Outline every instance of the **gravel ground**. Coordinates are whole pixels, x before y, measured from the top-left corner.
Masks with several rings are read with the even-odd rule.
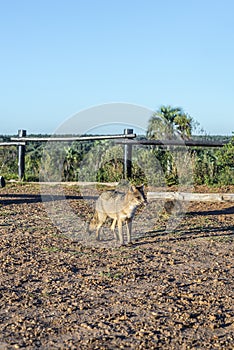
[[[179,349],[233,349],[234,339],[234,208],[233,203],[192,203],[174,231],[165,231],[166,213],[159,215],[157,222],[148,234],[140,236],[130,245],[117,247],[111,237],[97,245],[92,236],[88,242],[77,240],[72,232],[70,236],[60,232],[53,224],[48,216],[37,185],[25,184],[9,184],[0,192],[0,232],[1,236],[0,253],[1,270],[0,275],[0,349]],[[79,198],[76,187],[70,187],[66,193],[70,207],[86,222],[92,218],[93,208],[87,202]],[[142,211],[141,222],[147,220]],[[233,187],[225,190],[233,192]]]

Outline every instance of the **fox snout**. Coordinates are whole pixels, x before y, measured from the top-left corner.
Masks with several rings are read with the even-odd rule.
[[[147,198],[144,192],[144,186],[142,185],[140,186],[133,186],[132,185],[131,190],[133,193],[135,198],[138,203],[136,204],[140,205],[143,204],[145,207],[148,203]]]
[[[148,203],[147,199],[145,195],[142,195],[140,199],[138,201],[141,206],[142,203],[145,207]]]

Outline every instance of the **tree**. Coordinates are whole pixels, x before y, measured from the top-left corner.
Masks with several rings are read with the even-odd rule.
[[[151,139],[173,139],[179,136],[183,138],[183,139],[187,139],[191,137],[193,120],[188,114],[184,113],[183,109],[179,107],[174,108],[170,106],[161,106],[159,110],[154,113],[150,119],[148,124],[147,137]]]
[[[158,111],[155,112],[149,120],[147,133],[147,137],[150,139],[169,140],[178,139],[186,139],[190,138],[192,131],[192,124],[193,120],[189,115],[184,113],[183,109],[179,107],[161,106]],[[178,172],[177,167],[175,162],[176,156],[176,152],[171,153],[170,147],[166,146],[156,148],[152,147],[152,151],[160,162],[165,175],[166,184],[171,185],[178,183]]]

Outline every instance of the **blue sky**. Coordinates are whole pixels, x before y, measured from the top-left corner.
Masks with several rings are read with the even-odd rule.
[[[0,43],[1,47],[0,70],[0,117],[1,123],[0,134],[15,134],[19,128],[26,128],[29,133],[51,133],[70,116],[82,110],[98,105],[114,102],[126,102],[156,110],[163,104],[181,107],[202,125],[208,134],[219,134],[230,135],[234,128],[234,111],[233,107],[234,87],[234,1],[230,0],[175,0],[141,0],[62,0],[42,0],[38,1],[20,0],[0,1]],[[141,117],[137,116],[135,122],[146,128],[148,120],[145,116]],[[86,129],[86,120],[82,117],[80,121],[82,130]],[[99,123],[104,122],[100,114]],[[114,121],[122,122],[121,118]]]

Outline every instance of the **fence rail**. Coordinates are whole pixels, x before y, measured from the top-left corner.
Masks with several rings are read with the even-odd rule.
[[[234,202],[234,194],[230,193],[197,193],[177,192],[148,192],[146,197],[150,200],[155,199],[171,200],[186,201],[190,201],[209,202]]]
[[[144,139],[142,140],[128,140],[118,141],[117,143],[121,144],[134,145],[145,145],[166,146],[176,146],[201,147],[221,147],[225,146],[228,142],[228,141],[221,142],[213,141],[209,141],[189,140],[148,140]]]
[[[19,145],[25,146],[26,144],[26,142],[0,142],[0,146],[2,147],[17,146],[21,146]]]
[[[82,136],[71,136],[65,137],[67,136],[45,137],[12,137],[11,140],[14,141],[21,142],[23,141],[24,143],[29,142],[57,142],[86,141],[96,140],[115,139],[131,138],[135,138],[137,134],[131,133],[129,134],[124,134],[110,135]]]

